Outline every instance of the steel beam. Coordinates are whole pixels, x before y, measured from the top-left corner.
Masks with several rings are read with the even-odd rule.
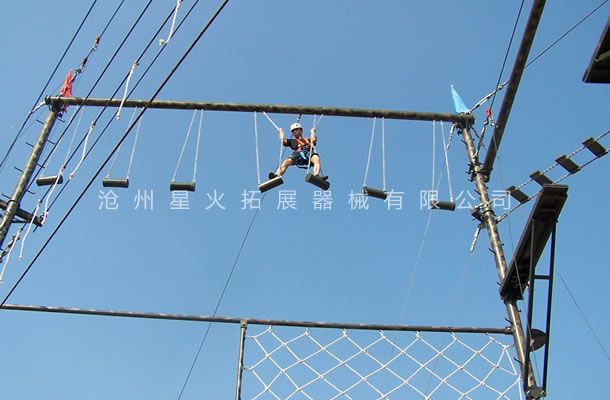
[[[351,117],[377,118],[426,121],[444,121],[469,126],[474,123],[474,116],[467,114],[460,114],[390,110],[308,106],[297,106],[270,104],[219,103],[195,101],[191,102],[187,101],[157,100],[134,100],[126,99],[122,106],[127,108],[144,107],[162,109],[179,109],[233,112],[263,112],[285,114],[317,115]],[[72,105],[107,107],[119,107],[122,99],[59,97],[45,97],[45,103],[53,106]]]
[[[509,81],[498,116],[494,130],[483,165],[483,170],[488,181],[497,153],[512,107],[529,54],[545,4],[545,0],[534,0],[526,26]]]
[[[249,325],[282,326],[341,329],[362,330],[407,331],[417,332],[474,333],[502,334],[509,335],[513,333],[510,328],[453,327],[449,326],[427,326],[405,325],[362,324],[352,323],[324,322],[302,321],[273,320],[246,318],[176,314],[107,310],[74,308],[28,305],[3,304],[0,309],[16,311],[23,311],[101,316],[169,320],[239,324],[245,323]]]

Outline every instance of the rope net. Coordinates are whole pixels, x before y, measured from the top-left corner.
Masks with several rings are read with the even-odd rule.
[[[523,399],[519,366],[513,358],[513,345],[503,344],[496,335],[425,332],[396,332],[318,328],[269,327],[249,326],[245,341],[243,376],[241,399],[310,400],[359,399]]]

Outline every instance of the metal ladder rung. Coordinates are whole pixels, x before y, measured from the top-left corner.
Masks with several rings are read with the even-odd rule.
[[[330,186],[330,182],[327,181],[322,179],[318,176],[312,175],[311,173],[307,173],[305,177],[305,181],[314,185],[324,190],[328,190]]]
[[[528,202],[531,198],[525,194],[525,193],[518,189],[514,186],[511,186],[505,190],[514,198],[522,204]]]
[[[430,201],[430,209],[435,209],[449,211],[455,211],[456,207],[455,202],[451,201],[450,201],[431,200],[433,201]]]
[[[172,181],[171,183],[170,181],[170,191],[187,191],[194,192],[195,190],[195,182],[176,182]]]
[[[103,187],[122,188],[128,188],[129,186],[129,179],[116,179],[105,177],[102,182]]]
[[[579,171],[580,170],[580,166],[579,166],[573,161],[565,155],[562,155],[555,160],[555,161],[571,174],[573,174]]]
[[[530,176],[533,180],[542,186],[546,184],[551,184],[553,183],[551,179],[550,179],[545,175],[539,171],[534,171]]]
[[[387,198],[387,193],[385,190],[379,189],[371,188],[367,186],[363,186],[362,190],[364,195],[377,198],[384,200]]]
[[[64,176],[60,175],[59,176],[55,175],[56,176],[43,176],[36,178],[36,184],[39,186],[45,186],[54,185],[55,183],[60,184],[64,183],[63,182],[63,177]]]
[[[273,178],[258,185],[258,188],[261,193],[265,192],[283,184],[283,180],[281,176],[277,176]]]
[[[583,142],[583,145],[594,154],[598,158],[603,156],[608,153],[608,149],[604,148],[602,145],[593,138],[589,138]]]

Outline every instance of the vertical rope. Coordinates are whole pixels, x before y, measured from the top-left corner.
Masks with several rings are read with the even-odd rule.
[[[196,111],[198,110],[194,110],[192,118],[184,141],[175,170],[171,181],[175,181],[178,169],[182,160],[186,145],[188,141],[193,124],[195,117]]]
[[[436,146],[435,142],[436,132],[436,121],[433,121],[432,145],[432,180],[431,189],[434,190],[435,186],[435,155],[436,151],[435,150]]]
[[[382,147],[382,167],[383,187],[383,191],[386,191],[386,170],[385,149],[385,139],[384,126],[384,122],[385,118],[382,117],[381,121],[381,125]]]
[[[183,0],[177,0],[177,1],[170,30],[167,40],[163,39],[159,39],[159,44],[162,46],[166,45],[170,41],[173,34],[176,21],[179,8],[180,8],[182,1]]]
[[[107,174],[106,177],[110,177],[111,174],[114,166],[119,154],[123,144],[124,143],[120,143],[118,148],[112,160]],[[129,127],[132,123],[135,115],[138,109],[136,106],[133,111],[129,122],[127,126]]]
[[[376,118],[377,117],[373,118],[372,131],[370,143],[369,148],[368,157],[365,172],[363,186],[366,186],[370,163],[372,151],[373,141],[374,141],[375,129]]]
[[[195,182],[196,180],[196,175],[198,162],[199,152],[200,141],[202,128],[203,119],[203,115],[204,111],[200,109],[200,117],[196,145],[194,163],[193,173],[193,177],[192,181]]]
[[[445,138],[444,127],[443,121],[440,122],[441,127],[441,131],[443,142],[444,155],[445,161],[445,165],[447,173],[448,186],[449,190],[450,197],[450,201],[454,201],[453,195],[452,188],[450,173],[448,157],[448,146],[445,142]]]
[[[63,166],[65,170],[65,168],[70,158],[71,153],[75,138],[81,122],[82,117],[84,113],[85,112],[81,112],[80,114],[79,112],[79,117],[75,128],[65,157],[64,160]],[[81,106],[77,109],[79,110],[84,106]],[[68,124],[69,126],[70,122],[69,120]]]
[[[20,253],[18,257],[19,260],[23,259],[23,254],[25,241],[32,227],[34,220],[35,217],[41,205],[41,201],[39,200],[32,215],[31,221],[29,223],[25,234],[24,235],[20,248]]]
[[[78,163],[74,170],[71,172],[69,177],[71,180],[80,167],[85,158],[86,154],[87,146],[89,137],[95,126],[95,122],[93,121],[90,126],[86,134],[83,147],[83,151],[81,157],[81,158]]]
[[[116,119],[119,120],[124,103],[126,100],[128,92],[129,83],[132,76],[135,70],[139,64],[137,60],[132,64],[132,65],[127,78],[125,85],[124,93],[120,104],[116,114]]]
[[[143,118],[139,119],[137,128],[131,153],[127,171],[126,178],[128,180],[131,172],[132,164],[134,159],[135,153],[135,151],[141,128],[141,125]]]
[[[7,265],[10,260],[10,257],[14,247],[18,240],[23,228],[23,226],[18,229],[18,230],[15,234],[12,241],[11,242],[10,247],[6,255],[6,259],[3,263],[3,266],[1,271],[0,272],[0,283],[2,283],[4,273]]]
[[[45,201],[44,210],[42,216],[41,224],[45,224],[46,218],[48,214],[49,205],[49,201],[54,191],[58,185],[59,184],[59,180],[63,174],[64,168],[66,167],[62,166],[58,172],[57,176],[51,188],[47,194],[46,197]]]
[[[257,126],[257,114],[255,111],[253,114],[254,126],[255,144],[256,164],[257,180],[257,184],[260,185],[261,181],[260,170],[259,149],[258,127]]]

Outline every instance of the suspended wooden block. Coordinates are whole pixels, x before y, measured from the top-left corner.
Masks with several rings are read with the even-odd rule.
[[[309,173],[307,173],[305,177],[305,181],[314,185],[324,190],[328,190],[330,186],[330,182],[326,181],[327,180],[322,179],[318,176],[313,175]]]
[[[542,186],[546,184],[553,184],[552,180],[550,179],[545,175],[539,171],[534,171],[530,176],[533,180]]]
[[[514,186],[511,186],[505,190],[514,198],[522,204],[527,202],[531,199],[525,193],[518,189]]]
[[[274,188],[283,184],[283,180],[281,176],[277,176],[269,180],[258,185],[259,191],[262,193]]]
[[[573,174],[579,171],[580,167],[573,161],[565,155],[562,155],[555,160],[555,161],[565,169],[571,174]]]
[[[385,200],[387,197],[387,192],[381,189],[379,189],[371,188],[367,186],[363,186],[362,190],[364,195],[381,199]]]
[[[102,182],[103,186],[103,187],[122,188],[128,188],[129,186],[129,179],[116,179],[105,177]]]
[[[174,181],[170,182],[170,191],[187,191],[194,192],[195,190],[195,182],[177,182]]]
[[[54,185],[57,181],[57,184],[62,184],[63,182],[63,177],[64,176],[60,175],[59,176],[55,175],[56,176],[42,176],[37,178],[35,183],[39,186],[45,186]]]
[[[597,157],[601,157],[605,155],[608,151],[608,149],[606,149],[598,142],[593,138],[589,138],[583,142],[583,145],[588,149]]]
[[[430,203],[430,208],[433,209],[443,210],[450,211],[455,211],[456,207],[455,202],[451,201],[432,200]]]

